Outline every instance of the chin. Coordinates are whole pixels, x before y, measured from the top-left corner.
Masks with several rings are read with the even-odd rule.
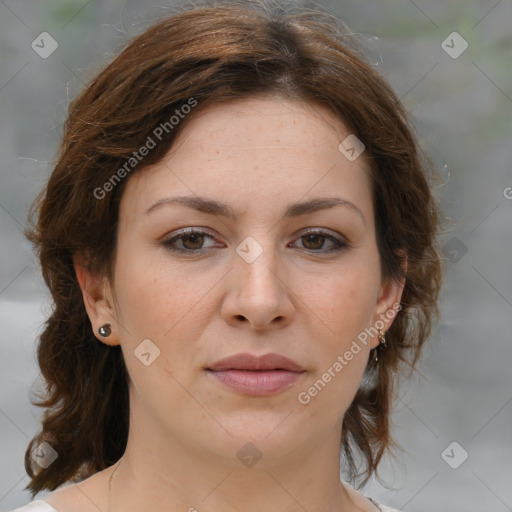
[[[301,425],[297,422],[299,409],[295,411],[292,407],[286,409],[258,412],[249,412],[239,415],[234,414],[228,422],[224,419],[220,422],[225,429],[218,427],[215,435],[209,430],[202,446],[215,456],[230,459],[237,464],[246,456],[254,460],[260,456],[262,460],[257,466],[262,467],[272,460],[277,461],[292,454],[295,450],[301,450],[314,436],[314,432],[309,432],[305,425]]]

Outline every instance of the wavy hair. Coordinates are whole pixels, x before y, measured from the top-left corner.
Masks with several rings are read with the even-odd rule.
[[[349,480],[365,477],[363,484],[375,471],[385,452],[394,447],[389,424],[394,385],[402,367],[413,368],[439,314],[437,302],[442,276],[437,236],[440,218],[429,180],[435,169],[419,146],[411,120],[392,88],[366,61],[361,41],[333,16],[316,10],[255,2],[218,2],[213,5],[198,4],[180,10],[156,22],[135,39],[83,89],[70,105],[58,156],[49,180],[32,207],[26,234],[37,252],[45,282],[51,292],[53,307],[37,345],[37,360],[46,383],[46,394],[32,404],[45,408],[41,431],[30,441],[25,454],[25,468],[32,481],[26,487],[34,497],[41,489],[53,490],[68,481],[79,481],[117,462],[126,448],[129,424],[128,375],[119,345],[111,348],[94,338],[72,261],[76,255],[87,256],[87,269],[111,277],[115,250],[119,202],[128,176],[99,200],[94,195],[146,142],[148,136],[193,97],[201,108],[219,102],[266,93],[326,106],[365,144],[365,155],[370,166],[378,250],[384,279],[406,279],[401,302],[402,307],[387,334],[387,349],[380,351],[378,364],[370,357],[363,381],[342,422],[341,445]],[[164,158],[194,112],[168,132],[131,175]],[[31,453],[42,442],[50,443],[59,457],[45,469],[34,463]],[[405,274],[402,266],[404,255],[408,260]]]

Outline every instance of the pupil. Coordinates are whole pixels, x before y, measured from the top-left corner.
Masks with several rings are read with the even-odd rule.
[[[191,249],[196,249],[202,246],[204,236],[200,234],[190,234],[183,238],[184,245]],[[321,248],[323,244],[323,235],[312,234],[305,236],[306,244],[315,249]]]
[[[320,248],[323,244],[323,235],[311,234],[313,235],[306,235],[307,243],[314,246],[311,248]],[[315,244],[315,239],[318,243]],[[309,243],[312,242],[312,244]]]
[[[192,247],[188,247],[186,248],[192,249],[196,249],[201,247],[203,240],[203,235],[197,234],[190,234],[185,237],[183,241],[185,246],[191,245],[184,242],[189,241],[192,239]],[[194,241],[195,238],[195,243]]]

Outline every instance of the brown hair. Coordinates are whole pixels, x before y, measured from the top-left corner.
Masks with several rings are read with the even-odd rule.
[[[387,348],[381,351],[376,365],[371,357],[365,372],[365,384],[360,387],[343,420],[342,447],[350,479],[373,475],[385,451],[393,446],[389,425],[394,383],[403,362],[413,367],[438,315],[437,299],[442,278],[437,242],[438,214],[425,171],[432,167],[420,150],[406,112],[392,89],[363,58],[356,37],[340,32],[340,22],[326,13],[299,8],[268,8],[256,1],[197,5],[160,20],[135,39],[71,102],[57,161],[46,187],[33,205],[32,218],[38,217],[25,232],[38,251],[43,276],[53,298],[53,311],[40,338],[36,357],[47,386],[47,395],[34,405],[45,407],[41,432],[32,439],[25,454],[25,468],[32,481],[25,487],[34,495],[44,489],[53,490],[68,481],[79,481],[115,463],[125,453],[128,431],[128,375],[119,346],[109,347],[94,338],[72,262],[75,255],[87,255],[88,270],[112,276],[119,202],[128,175],[98,200],[93,192],[104,186],[163,123],[192,98],[202,107],[221,101],[248,97],[257,94],[276,94],[326,106],[363,142],[372,177],[377,242],[384,279],[407,277],[399,312],[387,334]],[[195,112],[167,132],[133,172],[158,162],[170,149],[175,139]],[[59,455],[47,468],[38,467],[31,458],[32,450],[46,440]],[[405,275],[401,268],[404,253],[409,263]],[[361,467],[355,462],[358,454],[363,457]]]

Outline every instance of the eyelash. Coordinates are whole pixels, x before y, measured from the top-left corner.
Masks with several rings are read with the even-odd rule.
[[[170,238],[166,239],[161,242],[164,247],[169,251],[192,255],[212,250],[214,249],[214,247],[194,249],[183,249],[172,246],[174,243],[192,234],[197,235],[204,235],[210,239],[214,239],[214,236],[207,232],[196,228],[185,228],[180,230]],[[349,244],[340,238],[334,236],[323,230],[317,229],[310,229],[301,234],[301,235],[297,240],[310,235],[316,235],[321,236],[330,241],[334,244],[334,247],[328,250],[303,249],[314,253],[331,254],[349,248]]]

